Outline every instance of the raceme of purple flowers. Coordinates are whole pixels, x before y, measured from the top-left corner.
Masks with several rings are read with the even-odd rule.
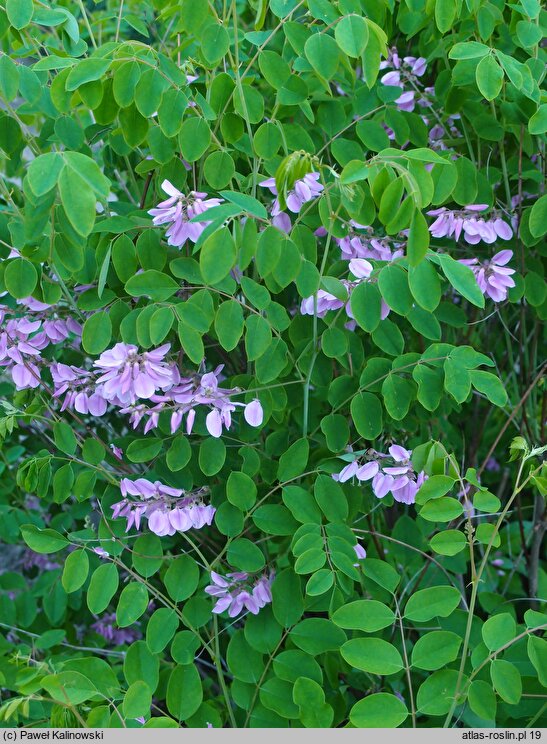
[[[380,63],[380,69],[392,68],[389,72],[385,73],[380,80],[383,85],[401,88],[403,92],[394,102],[401,111],[413,112],[417,101],[420,106],[429,106],[429,102],[421,97],[420,92],[421,85],[419,79],[426,73],[427,65],[425,58],[421,57],[406,56],[401,59],[396,49],[394,48],[389,51],[387,59]],[[412,87],[410,91],[407,86]]]
[[[231,396],[242,393],[238,388],[220,388],[222,365],[211,372],[191,377],[182,377],[175,362],[166,360],[171,345],[166,344],[156,349],[140,352],[137,346],[118,342],[113,348],[103,352],[93,364],[95,371],[52,361],[50,368],[53,384],[53,396],[62,400],[61,410],[73,409],[79,413],[102,417],[110,403],[129,416],[134,429],[145,418],[145,433],[158,426],[160,412],[170,410],[172,434],[180,427],[185,416],[187,433],[191,434],[198,406],[205,406],[209,411],[206,417],[206,427],[211,436],[218,437],[231,426],[233,412],[242,407],[245,420],[250,426],[259,427],[263,420],[263,410],[258,398],[247,403],[232,400]],[[8,320],[0,337],[0,365],[9,367],[18,389],[38,386],[41,381],[40,352],[49,342],[45,331],[40,331],[42,321],[18,318]],[[151,402],[150,406],[140,403],[143,399]],[[77,325],[69,331],[80,329]]]
[[[177,532],[185,532],[191,529],[197,529],[211,525],[216,510],[213,506],[205,504],[203,499],[208,489],[201,489],[193,493],[187,493],[183,490],[164,485],[158,481],[152,482],[141,477],[133,481],[124,477],[120,484],[121,493],[124,498],[112,506],[113,518],[124,517],[127,521],[126,532],[133,528],[140,530],[142,517],[147,518],[149,530],[158,536],[173,535]]]
[[[14,383],[18,389],[35,388],[41,384],[41,352],[49,346],[64,343],[71,337],[78,343],[82,332],[81,326],[71,318],[63,319],[54,312],[48,312],[51,306],[29,297],[17,302],[28,311],[26,317],[8,317],[14,314],[14,310],[5,306],[0,306],[0,323],[2,327],[0,334],[0,366],[9,369]]]
[[[164,393],[150,396],[150,401],[156,405],[148,408],[143,404],[135,405],[135,401],[129,406],[122,409],[122,413],[130,413],[130,421],[135,429],[144,417],[148,418],[144,428],[145,433],[151,429],[157,427],[160,413],[164,410],[171,410],[171,433],[177,431],[185,419],[187,435],[191,433],[195,419],[197,406],[207,406],[210,410],[206,417],[206,427],[210,435],[216,438],[221,437],[223,428],[229,429],[232,422],[232,413],[239,407],[243,408],[244,418],[250,426],[257,427],[261,425],[263,420],[263,410],[258,398],[248,403],[231,400],[231,397],[241,392],[238,388],[220,388],[220,374],[224,365],[220,365],[212,372],[195,377],[179,378],[176,384]]]
[[[507,297],[508,289],[515,287],[515,282],[511,275],[516,271],[506,266],[514,254],[511,250],[502,250],[494,255],[489,261],[479,262],[477,258],[469,259],[462,259],[460,262],[470,267],[474,273],[477,280],[478,285],[482,292],[496,302],[504,301]]]
[[[478,214],[488,209],[488,204],[471,204],[460,210],[451,210],[444,207],[428,211],[427,214],[438,218],[428,227],[434,238],[450,237],[454,236],[455,241],[459,239],[462,233],[466,242],[473,245],[477,244],[482,241],[490,245],[499,239],[508,240],[513,237],[513,230],[501,217],[494,214],[488,221]]]
[[[360,482],[372,480],[372,488],[376,497],[381,499],[391,492],[395,501],[406,504],[413,504],[418,491],[428,477],[424,471],[416,473],[411,462],[412,451],[407,450],[399,445],[392,445],[389,449],[389,454],[369,450],[364,457],[358,457],[348,464],[338,473],[332,476],[334,480],[342,483],[354,478]]]
[[[293,213],[298,214],[304,204],[318,197],[324,189],[323,185],[319,181],[321,175],[317,172],[307,173],[302,179],[296,180],[292,188],[287,194],[286,203],[288,209]],[[277,227],[286,232],[291,231],[291,220],[289,215],[281,210],[278,195],[275,178],[267,178],[258,185],[268,188],[272,194],[276,197],[271,207],[272,223]]]
[[[365,259],[356,258],[349,261],[349,268],[351,272],[356,278],[353,280],[340,280],[346,290],[348,295],[347,299],[342,300],[326,290],[319,289],[316,294],[302,300],[300,307],[301,314],[306,315],[317,315],[317,317],[324,317],[327,312],[343,308],[350,319],[350,324],[353,329],[355,323],[350,305],[350,297],[353,290],[358,284],[368,281],[373,270],[372,264]],[[390,309],[386,302],[382,298],[381,307],[381,320],[385,319],[390,314]]]
[[[186,196],[181,192],[168,180],[164,180],[161,187],[169,198],[163,201],[148,212],[153,218],[153,224],[157,226],[164,225],[169,225],[166,234],[169,245],[180,247],[188,240],[195,243],[208,225],[208,221],[191,222],[192,219],[202,214],[209,209],[220,205],[224,200],[216,198],[208,198],[206,193],[192,191]]]
[[[237,572],[229,573],[224,576],[212,571],[210,575],[212,584],[205,588],[205,592],[217,600],[212,612],[217,614],[227,610],[229,617],[237,617],[244,609],[255,615],[265,606],[272,602],[271,586],[275,574],[263,575],[257,579],[251,579],[247,572]]]
[[[479,214],[488,209],[488,205],[482,204],[471,204],[460,210],[450,210],[443,207],[429,211],[428,214],[437,218],[428,228],[434,238],[453,237],[457,241],[462,234],[467,243],[474,245],[482,241],[488,244],[495,243],[498,239],[509,240],[513,237],[513,228],[498,215],[494,213],[488,220]],[[461,263],[471,268],[475,275],[478,285],[482,292],[496,302],[504,301],[507,297],[508,289],[514,287],[515,283],[511,276],[516,271],[506,266],[513,257],[512,250],[502,250],[495,254],[491,259],[481,262],[478,258],[460,259]]]
[[[348,234],[342,238],[334,238],[341,250],[341,258],[349,261],[349,268],[356,280],[340,280],[347,292],[348,297],[344,300],[321,288],[315,295],[303,299],[300,306],[300,312],[305,315],[325,316],[327,312],[344,309],[350,320],[346,327],[353,330],[354,324],[349,298],[354,288],[363,281],[376,281],[371,275],[374,268],[368,259],[389,262],[404,256],[406,244],[404,240],[387,237],[376,237],[371,227],[351,221],[348,225]],[[463,234],[468,243],[475,244],[481,240],[489,244],[498,239],[509,240],[513,235],[513,228],[496,215],[487,220],[477,214],[489,207],[483,203],[466,206],[463,210],[449,210],[443,207],[427,213],[437,218],[429,229],[434,237],[454,236],[456,240]],[[492,259],[481,262],[476,257],[459,261],[472,269],[482,292],[497,302],[506,300],[508,289],[516,285],[511,276],[516,271],[506,266],[513,256],[512,250],[504,250],[496,254]],[[389,316],[390,308],[382,298],[381,313],[382,320]],[[325,228],[320,228],[315,232],[319,238],[327,234]],[[406,237],[405,231],[401,234]]]
[[[361,225],[353,220],[348,223],[348,235],[342,238],[334,238],[341,250],[341,259],[350,260],[356,258],[383,261],[392,261],[405,255],[406,241],[384,237],[380,238],[375,236],[372,227]]]

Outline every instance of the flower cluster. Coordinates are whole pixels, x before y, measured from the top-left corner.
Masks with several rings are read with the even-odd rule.
[[[420,57],[406,56],[401,59],[396,49],[394,47],[389,51],[387,59],[380,63],[380,69],[392,68],[389,72],[385,73],[381,78],[381,83],[387,86],[400,87],[403,91],[395,101],[395,103],[400,110],[411,112],[414,110],[416,103],[416,96],[419,91],[419,79],[425,74],[427,67],[426,58]],[[409,86],[415,90],[405,90],[405,86]],[[421,100],[417,101],[422,105],[424,105]]]
[[[166,344],[156,349],[139,354],[137,346],[118,342],[113,348],[102,353],[93,366],[103,371],[97,381],[104,398],[119,405],[131,405],[137,398],[150,399],[158,389],[165,390],[176,384],[179,380],[178,369],[172,364],[165,363],[164,359],[170,348],[170,344]]]
[[[252,580],[247,572],[237,572],[229,573],[224,576],[212,571],[210,575],[212,584],[205,588],[205,592],[217,600],[212,613],[220,613],[227,610],[229,617],[235,617],[245,609],[255,615],[267,604],[272,602],[271,587],[275,574],[263,575],[259,579]]]
[[[248,403],[232,401],[230,396],[242,393],[238,388],[220,388],[222,365],[218,366],[214,371],[191,377],[181,377],[176,365],[165,360],[171,346],[167,344],[141,353],[135,345],[118,343],[113,348],[102,353],[94,365],[96,373],[78,367],[57,363],[50,365],[55,397],[65,396],[61,410],[72,408],[79,412],[100,416],[106,412],[108,402],[128,415],[134,429],[145,418],[145,433],[158,426],[160,413],[165,410],[171,411],[171,428],[172,434],[179,429],[185,416],[187,434],[191,433],[194,424],[197,408],[202,405],[209,409],[206,419],[206,427],[211,436],[220,437],[224,427],[227,431],[231,425],[233,412],[239,407],[243,408],[244,418],[250,426],[259,427],[263,420],[263,410],[258,398]],[[146,405],[139,400],[149,400],[152,406]]]
[[[121,410],[125,413],[130,413],[130,421],[135,429],[144,417],[148,419],[144,429],[145,433],[158,426],[159,414],[164,410],[171,410],[171,432],[175,433],[180,427],[185,417],[187,435],[192,432],[198,405],[211,409],[206,417],[206,427],[210,435],[216,438],[221,437],[223,428],[229,430],[232,420],[232,414],[238,406],[243,408],[244,418],[250,426],[257,427],[261,425],[263,420],[263,410],[258,398],[248,403],[234,401],[229,397],[242,392],[237,388],[228,389],[219,387],[222,364],[212,372],[194,377],[180,378],[177,384],[164,394],[151,396],[151,401],[156,404],[150,409],[143,405],[131,406]]]
[[[507,266],[513,255],[512,250],[502,250],[494,255],[491,259],[480,263],[477,258],[469,259],[462,259],[460,262],[470,267],[474,273],[479,287],[483,293],[488,296],[495,302],[504,301],[507,297],[508,290],[515,286],[515,282],[511,275],[515,273],[515,270]]]
[[[65,396],[60,410],[73,409],[82,414],[90,414],[94,416],[102,416],[107,410],[107,401],[103,395],[102,386],[97,386],[93,374],[84,369],[59,363],[51,363],[50,370],[54,386],[54,398]]]
[[[377,260],[390,262],[404,255],[406,242],[388,237],[377,237],[371,227],[358,224],[353,220],[348,225],[348,235],[342,238],[334,238],[341,250],[341,258],[347,260],[358,258]]]
[[[494,213],[488,221],[477,214],[488,209],[488,204],[473,204],[465,206],[462,210],[451,210],[444,207],[428,211],[427,214],[438,218],[428,227],[431,234],[434,238],[453,237],[458,241],[462,233],[466,242],[473,245],[477,244],[482,241],[489,244],[495,243],[498,239],[509,240],[513,235],[513,229],[500,216]]]
[[[310,172],[301,179],[296,180],[292,188],[288,193],[286,199],[287,208],[293,213],[298,214],[304,204],[318,197],[324,189],[323,185],[319,183],[320,175],[318,172]],[[277,227],[285,232],[289,232],[291,228],[291,220],[289,215],[281,210],[275,178],[268,178],[259,183],[260,186],[268,188],[272,194],[276,197],[271,207],[272,222]]]
[[[361,482],[372,480],[372,488],[376,497],[381,499],[391,492],[395,501],[406,504],[413,504],[418,490],[428,477],[424,471],[416,473],[411,462],[412,451],[407,450],[399,445],[392,445],[389,449],[389,454],[382,453],[372,450],[367,451],[364,458],[358,457],[347,465],[338,473],[332,475],[333,479],[343,483],[353,478]]]
[[[188,240],[195,243],[208,225],[208,221],[191,222],[192,219],[202,214],[212,207],[219,206],[223,200],[216,198],[208,198],[206,193],[192,191],[186,196],[181,192],[168,180],[163,180],[161,187],[169,198],[163,201],[148,212],[153,218],[153,224],[157,226],[169,224],[166,234],[169,245],[180,247]]]
[[[340,280],[347,291],[347,299],[342,300],[326,290],[319,289],[316,294],[303,299],[301,303],[300,310],[301,314],[306,315],[317,315],[317,317],[324,317],[327,312],[344,308],[347,315],[353,328],[355,323],[351,309],[350,302],[350,297],[353,290],[357,285],[364,281],[371,281],[370,276],[373,270],[373,266],[365,259],[353,259],[349,261],[349,269],[356,279],[352,280]],[[385,319],[390,314],[390,307],[382,298],[381,303],[381,320]]]
[[[26,308],[27,312],[24,317],[8,317],[15,312],[7,306],[0,306],[0,324],[2,328],[0,335],[0,366],[7,368],[17,389],[36,388],[41,384],[41,369],[42,365],[41,352],[49,346],[66,342],[71,336],[79,342],[82,330],[80,325],[71,318],[61,319],[51,306],[31,298],[26,298],[17,302]]]
[[[158,536],[173,535],[177,532],[182,532],[211,525],[216,510],[213,506],[204,504],[203,498],[209,489],[201,489],[193,493],[186,494],[183,490],[164,485],[158,481],[152,482],[140,477],[134,481],[124,477],[119,486],[124,499],[112,505],[113,519],[121,516],[127,519],[126,532],[134,526],[139,531],[142,517],[147,518],[149,529]],[[138,497],[134,500],[129,497]]]

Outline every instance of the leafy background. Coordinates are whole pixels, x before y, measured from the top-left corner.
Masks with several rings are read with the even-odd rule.
[[[534,726],[545,722],[547,577],[541,564],[545,514],[541,461],[545,408],[542,324],[547,311],[543,267],[546,199],[543,178],[547,108],[543,94],[545,13],[537,0],[231,0],[74,1],[6,0],[0,7],[0,152],[0,284],[8,316],[34,318],[30,296],[48,307],[45,316],[81,323],[82,338],[50,345],[44,353],[40,385],[17,389],[7,367],[2,377],[0,492],[0,720],[2,726],[259,727]],[[193,375],[223,363],[227,386],[240,388],[244,402],[260,399],[265,419],[256,429],[239,412],[221,437],[211,437],[200,414],[191,435],[171,431],[166,413],[146,435],[115,408],[99,419],[59,408],[46,368],[55,361],[89,368],[102,352],[120,342],[148,350],[168,342],[182,372]],[[212,526],[160,538],[145,527],[125,533],[125,520],[110,518],[121,478],[140,475],[186,491],[207,486],[216,512]],[[394,442],[412,451],[412,466],[430,476],[411,505],[377,499],[368,483],[332,479],[356,452],[385,451]],[[348,267],[337,245],[355,224],[372,226],[372,235],[403,248],[393,261],[373,260],[373,276],[350,293],[351,326],[344,310],[301,314],[301,302],[321,291],[346,304]],[[184,193],[197,190],[223,200],[197,242],[173,247],[147,212],[163,199],[164,179]],[[212,571],[274,572],[271,601],[258,614],[214,615],[206,587]],[[430,234],[431,209],[461,210],[478,202],[513,228],[511,241],[476,245]],[[489,260],[499,249],[513,250],[514,285],[500,303],[484,295],[463,259]],[[427,59],[427,71],[412,83],[426,105],[400,106],[400,87],[382,84],[380,64],[392,51]],[[282,204],[297,179],[317,171],[323,191],[294,214],[288,232],[273,225],[271,193],[259,183],[274,176]],[[359,561],[353,550],[358,540],[368,555]],[[392,309],[382,320],[381,299]],[[120,462],[110,444],[124,451]]]

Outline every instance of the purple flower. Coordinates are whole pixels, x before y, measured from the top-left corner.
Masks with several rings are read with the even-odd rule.
[[[379,464],[375,461],[371,461],[366,463],[357,469],[356,476],[357,480],[361,482],[367,481],[375,477],[378,472],[379,468]]]
[[[470,267],[475,275],[479,287],[483,293],[488,296],[495,302],[504,301],[507,297],[508,289],[515,286],[515,282],[511,275],[515,273],[515,270],[507,267],[506,265],[511,259],[514,253],[510,250],[504,250],[497,253],[488,261],[480,263],[477,258],[471,259],[462,259],[460,262]]]
[[[428,135],[430,147],[435,150],[447,150],[449,146],[445,143],[444,138],[454,138],[461,137],[460,131],[455,125],[455,120],[461,118],[456,113],[446,118],[445,124],[438,123],[431,127]],[[429,121],[427,117],[422,116],[422,119],[427,126],[429,126]],[[429,163],[426,167],[430,170],[434,166]]]
[[[415,91],[406,91],[401,94],[394,102],[401,111],[412,112],[415,107]]]
[[[193,493],[186,493],[182,490],[167,486],[158,481],[153,482],[140,478],[134,481],[124,477],[120,483],[120,489],[124,499],[112,506],[113,518],[121,516],[127,519],[126,532],[134,526],[138,531],[143,516],[147,519],[149,529],[158,536],[173,535],[177,532],[183,532],[211,525],[216,509],[210,505],[204,505],[203,498],[209,489],[200,489]],[[128,496],[136,496],[138,500],[129,499]]]
[[[39,312],[47,310],[52,307],[51,305],[41,302],[30,296],[31,297],[22,298],[17,300],[17,304],[23,305],[32,312]]]
[[[355,476],[359,467],[358,460],[352,462],[346,466],[338,473],[333,474],[332,478],[338,482],[343,483],[349,480]]]
[[[349,268],[352,273],[359,279],[368,278],[373,271],[373,267],[371,263],[365,259],[359,258],[354,258],[349,261]]]
[[[43,554],[39,554],[29,549],[25,549],[23,554],[21,563],[24,570],[28,571],[33,568],[37,568],[41,572],[54,570],[60,568],[60,564],[57,562],[50,559],[50,556]]]
[[[244,410],[244,417],[246,421],[250,426],[257,427],[261,426],[263,419],[263,410],[260,402],[257,398],[251,402],[252,403],[247,404]]]
[[[291,190],[288,192],[286,200],[287,208],[294,213],[298,213],[304,204],[318,197],[324,189],[323,185],[319,183],[320,175],[318,172],[312,172],[307,174],[301,179],[296,180]],[[277,197],[278,195],[275,178],[269,178],[259,183],[262,186],[268,188],[273,195]],[[276,198],[272,205],[271,213],[274,219],[283,213],[280,207],[279,200]],[[288,225],[285,218],[280,227],[286,231]]]
[[[222,203],[223,199],[213,198],[206,199],[207,194],[203,192],[191,192],[186,196],[172,185],[168,180],[164,180],[161,187],[169,196],[168,200],[163,201],[155,208],[151,209],[148,213],[153,216],[153,224],[157,226],[166,224],[170,225],[166,232],[169,245],[180,247],[188,240],[196,242],[210,222],[206,221],[192,223],[191,219]]]
[[[107,400],[124,404],[134,403],[137,398],[150,399],[157,389],[166,390],[178,382],[179,377],[176,368],[163,361],[170,348],[170,344],[166,344],[156,349],[139,354],[137,346],[121,343],[117,343],[113,348],[102,353],[94,366],[105,372],[98,378],[97,383],[102,385],[101,389],[103,397]]]
[[[113,454],[118,460],[122,460],[123,458],[123,450],[115,445],[115,444],[112,443],[109,445],[111,449]]]
[[[349,230],[348,235],[343,238],[334,238],[341,250],[343,260],[350,260],[355,258],[362,259],[370,259],[382,261],[392,261],[404,255],[404,248],[405,244],[401,241],[386,237],[379,238],[375,236],[372,228],[352,221],[348,224]],[[393,247],[389,244],[393,242]]]
[[[8,308],[2,308],[0,318],[3,323],[3,330],[0,334],[0,366],[9,367],[13,381],[18,389],[35,388],[41,384],[40,356],[42,351],[50,343],[44,331],[39,331],[43,320],[29,317],[19,318],[13,318],[4,323],[5,316],[12,311]]]
[[[106,412],[107,402],[101,393],[102,387],[96,387],[94,377],[91,373],[84,369],[59,363],[53,363],[50,368],[54,386],[54,397],[65,396],[61,407],[61,412],[69,408],[83,414],[90,414],[94,416],[101,416]]]
[[[0,337],[0,365],[9,369],[17,389],[36,388],[41,384],[41,352],[51,344],[64,343],[70,335],[81,336],[81,326],[72,319],[60,319],[53,306],[38,301],[31,297],[18,300],[17,305],[25,307],[27,311],[25,316],[11,318],[5,322],[6,316],[13,314],[14,310],[5,306],[0,306],[0,321],[3,327]]]
[[[414,57],[408,56],[403,58],[404,63],[406,63],[410,68],[410,73],[420,78],[426,71],[427,67],[427,62],[425,58],[421,57],[416,58]]]
[[[197,407],[204,406],[209,409],[206,419],[206,427],[211,436],[220,437],[224,428],[228,430],[232,422],[232,413],[240,407],[244,408],[244,415],[250,426],[260,426],[263,419],[262,407],[258,399],[249,403],[234,401],[230,397],[243,392],[237,388],[229,389],[219,387],[222,364],[213,371],[199,376],[182,378],[177,374],[177,383],[164,394],[153,394],[150,399],[155,405],[149,408],[142,404],[132,403],[121,411],[130,414],[130,421],[134,429],[146,417],[145,433],[158,425],[159,413],[167,408],[171,408],[171,432],[174,433],[180,428],[186,416],[186,433],[190,434],[193,428]]]
[[[371,450],[367,454],[367,460],[363,462],[361,458],[357,458],[343,468],[341,472],[332,476],[336,480],[343,482],[354,477],[361,482],[372,480],[372,489],[377,498],[384,498],[390,491],[395,500],[401,503],[414,504],[416,493],[427,478],[425,472],[415,473],[410,460],[412,452],[399,445],[392,445],[389,449],[389,454],[385,454]],[[393,464],[386,464],[390,459]]]
[[[400,71],[391,71],[386,73],[381,77],[380,81],[383,85],[390,86],[402,87]]]
[[[314,315],[315,309],[315,303],[314,299],[316,296],[317,312],[317,317],[323,317],[329,310],[337,310],[345,306],[345,302],[339,299],[327,291],[319,289],[316,295],[303,299],[301,303],[300,310],[301,314]]]
[[[285,212],[280,212],[274,216],[273,215],[272,224],[284,233],[290,233],[292,228],[292,224],[290,216]]]
[[[352,330],[355,326],[350,301],[350,296],[355,287],[362,282],[369,281],[377,281],[370,278],[373,267],[367,259],[355,258],[348,262],[351,272],[358,278],[355,280],[341,280],[347,291],[348,299],[344,301],[324,290],[318,290],[317,294],[302,300],[300,307],[301,314],[306,315],[315,315],[321,318],[325,316],[328,311],[335,310],[344,309],[351,322],[345,325]],[[381,320],[385,319],[390,314],[390,309],[386,302],[382,298],[381,305]]]
[[[477,212],[488,210],[488,205],[482,204],[467,205],[463,210],[449,210],[444,207],[428,211],[427,214],[437,218],[429,227],[432,236],[438,238],[453,236],[455,240],[459,240],[462,230],[466,242],[474,245],[482,241],[489,244],[496,242],[498,238],[509,241],[513,234],[512,228],[499,217],[495,215],[488,220],[477,216]]]
[[[205,588],[205,592],[216,599],[216,603],[212,611],[217,614],[227,610],[229,617],[235,617],[245,609],[256,615],[264,606],[272,602],[271,586],[275,574],[263,575],[257,580],[251,580],[248,573],[242,572],[227,573],[224,577],[213,571],[210,573],[212,584]]]
[[[396,48],[394,46],[388,50],[388,54],[386,60],[381,60],[379,67],[381,69],[385,69],[391,67],[397,69],[401,68],[401,61]]]
[[[426,71],[427,67],[427,62],[425,58],[421,57],[406,56],[401,60],[396,49],[391,49],[386,60],[380,63],[380,69],[393,68],[390,72],[385,73],[380,80],[383,85],[396,87],[400,87],[403,91],[399,97],[394,101],[397,107],[403,111],[411,112],[415,109],[417,89],[420,90],[424,84],[417,79],[422,77]],[[428,100],[421,99],[417,102],[421,105],[429,105]],[[405,85],[410,85],[414,90],[405,90]]]
[[[364,547],[358,543],[354,546],[354,549],[358,559],[361,560],[365,559],[367,555],[366,551]],[[357,565],[359,564],[354,564]]]

